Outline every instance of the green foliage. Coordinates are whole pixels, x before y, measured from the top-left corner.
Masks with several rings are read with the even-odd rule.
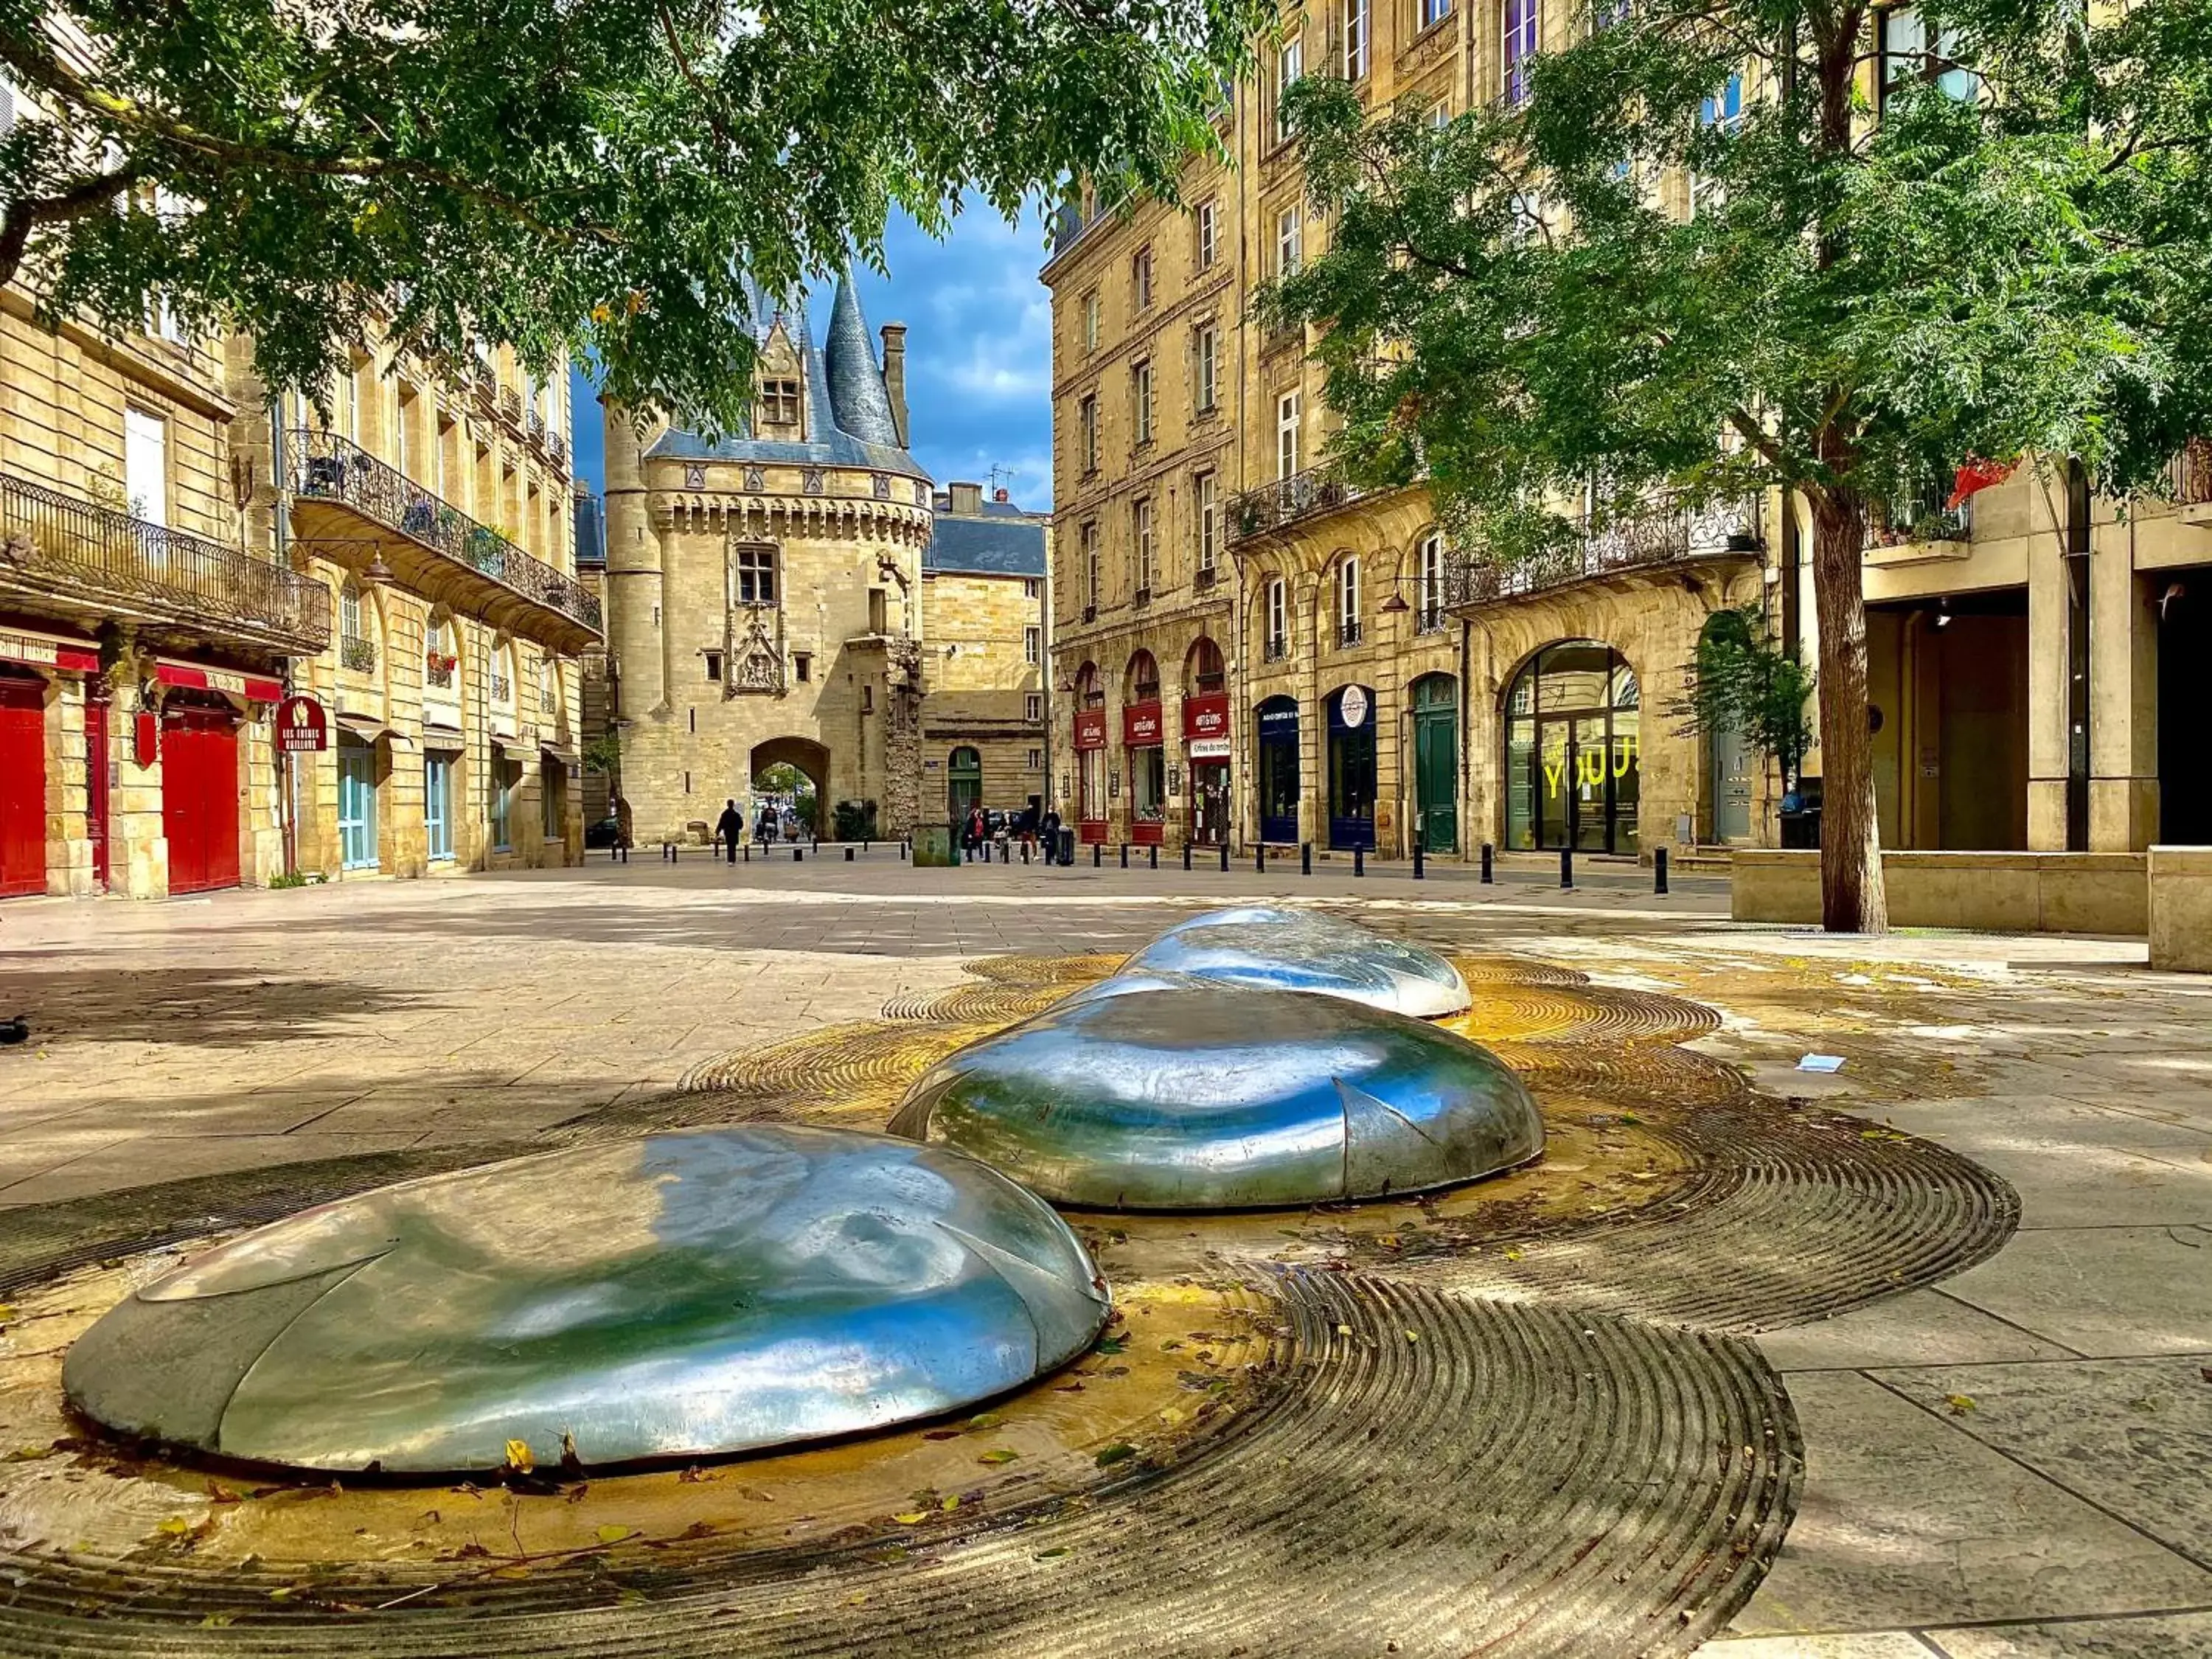
[[[835,839],[842,842],[878,839],[877,803],[872,799],[862,801],[844,800],[836,804],[833,811]]]
[[[308,884],[308,875],[296,871],[279,872],[271,876],[267,884],[270,890],[288,890],[303,887]]]
[[[1692,662],[1686,670],[1685,695],[1668,707],[1689,733],[1740,732],[1753,752],[1779,763],[1786,776],[1793,775],[1814,740],[1809,707],[1814,688],[1814,676],[1771,636],[1759,606],[1755,603],[1716,613],[1701,634]]]
[[[2109,489],[2149,485],[2184,440],[2212,422],[2212,0],[2149,0],[2082,34],[2077,7],[2006,0],[1938,9],[1987,95],[1962,100],[1917,79],[1896,82],[1876,119],[1850,80],[1875,46],[1875,12],[1856,0],[1638,0],[1616,22],[1538,62],[1524,107],[1474,111],[1439,132],[1413,106],[1370,115],[1341,82],[1310,82],[1287,100],[1304,145],[1310,193],[1332,226],[1328,251],[1260,298],[1263,319],[1317,323],[1344,458],[1369,478],[1428,477],[1462,540],[1515,557],[1543,503],[1588,491],[1620,503],[1664,485],[1710,499],[1784,482],[1846,514],[1921,489],[1970,456],[2080,455]],[[1746,77],[1740,119],[1710,118],[1734,75]],[[1773,91],[1786,58],[1795,89]],[[1677,210],[1693,177],[1696,212]]]
[[[510,343],[542,370],[562,351],[596,360],[612,398],[715,431],[733,428],[750,392],[750,284],[773,296],[854,256],[875,263],[891,208],[940,233],[971,194],[1007,216],[1074,171],[1111,190],[1170,191],[1187,153],[1217,142],[1206,118],[1223,75],[1240,68],[1258,11],[1251,0],[1144,0],[1037,6],[999,0],[861,0],[733,9],[713,0],[357,0],[338,8],[252,0],[0,0],[0,70],[40,101],[0,143],[0,280],[20,276],[52,315],[80,310],[135,332],[158,298],[190,326],[219,323],[251,332],[260,370],[273,386],[321,396],[344,346],[380,317],[418,353],[465,364],[472,338]],[[73,34],[90,51],[64,57],[52,41]]]
[[[621,744],[618,732],[608,731],[591,738],[581,746],[580,757],[585,770],[596,774],[611,776],[618,775],[621,763]]]

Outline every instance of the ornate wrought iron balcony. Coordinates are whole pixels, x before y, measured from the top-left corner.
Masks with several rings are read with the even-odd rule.
[[[1348,483],[1337,467],[1322,465],[1231,496],[1226,506],[1227,541],[1232,547],[1267,535],[1297,522],[1331,513],[1359,500],[1367,492]]]
[[[1753,556],[1762,546],[1763,498],[1757,495],[1692,507],[1677,496],[1654,500],[1644,512],[1595,521],[1583,517],[1576,539],[1550,555],[1506,568],[1465,554],[1454,554],[1447,570],[1447,603],[1455,607],[1512,598],[1618,573],[1701,559]]]
[[[459,577],[478,609],[530,635],[571,650],[598,641],[602,628],[601,602],[581,585],[526,553],[506,537],[460,512],[349,441],[329,432],[303,431],[289,434],[287,486],[295,502],[337,507],[398,535],[439,561],[441,567],[401,574],[410,580],[418,576],[434,586]]]
[[[329,644],[332,617],[329,589],[319,582],[211,539],[153,524],[32,482],[0,473],[0,592],[21,592],[47,604],[60,603],[89,626],[109,615],[245,641],[287,655],[316,655]]]

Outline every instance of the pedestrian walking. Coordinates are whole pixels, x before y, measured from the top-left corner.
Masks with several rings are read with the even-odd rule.
[[[634,843],[634,815],[632,807],[624,797],[617,793],[612,802],[617,825],[614,846],[615,860],[627,865],[630,848]]]
[[[726,807],[716,823],[717,836],[725,842],[727,861],[733,864],[737,861],[738,845],[744,831],[744,821],[735,805],[734,799],[726,799]]]

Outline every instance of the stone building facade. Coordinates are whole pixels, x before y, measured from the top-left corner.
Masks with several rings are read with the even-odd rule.
[[[283,868],[281,799],[268,716],[284,691],[288,663],[324,649],[332,635],[331,595],[252,536],[241,506],[260,482],[236,439],[244,406],[229,377],[225,342],[191,337],[166,313],[154,314],[143,332],[112,337],[71,319],[51,331],[36,322],[29,297],[12,286],[0,290],[0,896],[118,893],[143,897],[265,880]]]
[[[0,893],[162,895],[267,883],[289,872],[331,880],[574,861],[582,852],[575,756],[580,653],[599,641],[598,601],[574,582],[566,368],[540,385],[502,351],[446,374],[374,339],[354,354],[320,406],[267,396],[243,337],[194,337],[158,308],[142,333],[107,335],[73,320],[40,327],[27,295],[0,290]],[[327,749],[285,753],[273,717],[291,694],[312,697],[325,716]]]
[[[1560,44],[1577,17],[1565,5],[1497,6],[1344,3],[1296,12],[1220,118],[1234,168],[1194,161],[1176,204],[1069,203],[1042,276],[1053,295],[1054,447],[1054,802],[1088,841],[1273,844],[1473,857],[1481,846],[1645,856],[1658,845],[1771,845],[1784,834],[1782,780],[1731,733],[1692,733],[1675,711],[1699,637],[1720,611],[1753,604],[1791,649],[1815,653],[1804,509],[1777,495],[1698,507],[1656,500],[1641,520],[1594,528],[1559,562],[1504,578],[1445,547],[1423,490],[1361,493],[1327,461],[1332,421],[1303,335],[1273,335],[1245,321],[1255,288],[1324,246],[1276,112],[1280,87],[1322,70],[1353,81],[1372,107],[1417,97],[1443,114],[1518,94],[1525,43]],[[2212,841],[2212,804],[2191,758],[2187,661],[2212,641],[2212,450],[2177,459],[2171,499],[2120,506],[2088,499],[2053,515],[2051,477],[2023,472],[1948,509],[1948,483],[1870,532],[1866,570],[1884,842],[1897,847],[2139,848],[2158,836]],[[1806,801],[1818,803],[1818,750],[1805,758]]]
[[[813,784],[818,834],[831,836],[839,804],[888,837],[911,830],[920,811],[923,665],[922,560],[933,526],[931,482],[906,450],[902,327],[884,328],[881,363],[849,283],[836,293],[826,343],[815,343],[805,306],[759,310],[760,398],[748,429],[716,443],[678,428],[641,432],[623,410],[606,410],[606,565],[611,719],[620,743],[620,781],[641,842],[708,835],[728,799],[747,806],[756,777],[779,763],[793,765]]]
[[[1048,690],[1046,678],[1049,516],[1024,513],[1000,489],[987,501],[980,483],[955,483],[937,496],[933,536],[922,564],[922,605],[928,638],[923,719],[923,811],[956,822],[973,805],[1016,811],[1044,801],[1047,775]]]

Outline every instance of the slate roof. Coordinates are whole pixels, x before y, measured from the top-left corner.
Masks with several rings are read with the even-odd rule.
[[[924,554],[923,570],[1041,578],[1046,574],[1045,527],[1009,504],[986,503],[986,516],[937,514],[931,543]]]
[[[690,460],[723,460],[793,465],[842,465],[869,468],[926,480],[929,477],[897,441],[888,396],[852,283],[841,280],[833,306],[831,330],[826,347],[816,344],[803,297],[782,309],[787,328],[801,355],[811,442],[757,440],[744,430],[710,445],[698,434],[672,427],[645,450],[647,457]],[[763,300],[755,305],[756,333],[763,339],[771,328],[775,311]]]

